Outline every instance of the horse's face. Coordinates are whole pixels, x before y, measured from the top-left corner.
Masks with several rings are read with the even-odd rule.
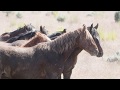
[[[99,51],[98,50],[97,46],[92,36],[86,28],[87,27],[83,25],[82,33],[80,35],[79,40],[80,40],[78,44],[80,48],[84,49],[86,51],[92,56],[97,56]]]
[[[44,27],[40,26],[40,32],[46,35],[48,35],[48,31],[45,29],[45,25]]]
[[[98,31],[97,33],[98,23],[94,28],[93,25],[92,23],[90,27],[87,27],[88,30],[92,36],[98,48],[99,52],[97,56],[98,57],[102,57],[103,55],[103,50],[100,44],[100,37]]]

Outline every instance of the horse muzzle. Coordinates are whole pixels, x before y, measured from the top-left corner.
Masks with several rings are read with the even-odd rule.
[[[99,52],[97,56],[98,57],[102,57],[103,56],[103,52]]]

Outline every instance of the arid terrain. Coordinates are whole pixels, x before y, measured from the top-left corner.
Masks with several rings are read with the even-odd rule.
[[[13,31],[17,29],[25,24],[29,24],[31,23],[37,29],[39,29],[40,25],[41,25],[45,26],[47,30],[51,33],[61,29],[66,28],[68,32],[72,30],[75,30],[82,26],[84,24],[86,24],[86,26],[90,26],[93,22],[94,26],[98,23],[99,24],[98,31],[100,35],[101,43],[104,53],[103,57],[97,58],[99,57],[91,56],[90,54],[83,50],[78,56],[78,59],[75,67],[73,70],[72,74],[71,79],[120,79],[120,62],[119,60],[112,62],[107,61],[108,58],[115,55],[119,51],[120,43],[120,23],[118,22],[116,23],[114,19],[115,11],[60,11],[62,12],[58,11],[13,11],[8,13],[8,15],[7,16],[6,12],[0,11],[0,34],[7,32]]]

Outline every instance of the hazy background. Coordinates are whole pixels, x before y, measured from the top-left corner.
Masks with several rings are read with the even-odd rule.
[[[72,77],[70,78],[75,79],[88,79],[86,78],[92,79],[96,79],[94,78],[101,79],[111,79],[120,78],[120,66],[119,55],[115,54],[118,52],[119,54],[120,40],[120,21],[119,23],[120,17],[120,12],[116,11],[0,11],[0,34],[7,32],[13,31],[19,28],[20,27],[24,26],[24,24],[29,24],[31,23],[37,29],[39,29],[40,25],[44,25],[49,32],[50,33],[55,32],[55,31],[64,29],[65,27],[67,30],[68,31],[75,30],[82,26],[84,24],[86,24],[86,26],[90,26],[93,22],[94,26],[98,23],[99,23],[98,31],[100,35],[101,41],[101,45],[104,51],[104,56],[100,58],[93,56],[89,56],[91,55],[84,51],[82,51],[78,56],[78,60],[76,65],[74,69],[73,70]],[[109,58],[117,58],[117,60],[111,60],[112,62],[106,60]]]

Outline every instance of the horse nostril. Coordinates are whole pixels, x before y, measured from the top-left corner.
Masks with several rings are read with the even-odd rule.
[[[102,51],[101,53],[100,51],[97,56],[98,57],[102,57],[103,55]]]

